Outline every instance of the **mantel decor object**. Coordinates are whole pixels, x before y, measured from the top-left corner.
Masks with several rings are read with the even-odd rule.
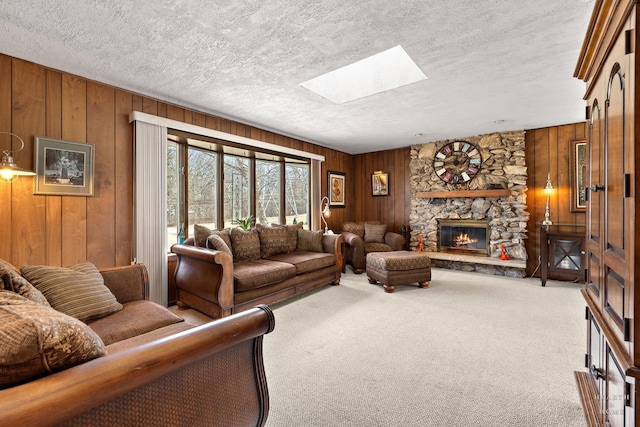
[[[94,145],[85,143],[78,143],[42,137],[35,137],[35,159],[36,177],[34,181],[34,194],[43,195],[88,196],[93,196],[94,150]]]

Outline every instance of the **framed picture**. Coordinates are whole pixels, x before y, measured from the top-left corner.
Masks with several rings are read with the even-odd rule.
[[[34,194],[49,195],[93,196],[94,148],[93,144],[71,142],[43,137],[35,137],[35,162],[36,176],[34,182]]]
[[[372,196],[389,196],[389,180],[388,173],[380,171],[377,171],[372,174],[371,178],[372,192]]]
[[[340,172],[328,171],[328,187],[329,207],[345,207],[345,174]]]
[[[585,140],[572,140],[570,143],[570,177],[571,181],[570,196],[571,197],[570,208],[570,212],[578,212],[586,210],[586,197],[585,192],[587,176],[586,177],[587,163],[587,144]]]

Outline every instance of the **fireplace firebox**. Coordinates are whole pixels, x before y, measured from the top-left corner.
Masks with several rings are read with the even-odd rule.
[[[468,255],[489,256],[490,226],[488,220],[456,219],[438,219],[438,252],[453,252]]]

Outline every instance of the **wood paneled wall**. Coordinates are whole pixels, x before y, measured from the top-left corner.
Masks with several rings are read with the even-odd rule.
[[[132,126],[128,121],[129,112],[139,111],[322,155],[326,158],[322,172],[322,192],[326,195],[326,169],[351,173],[353,156],[221,118],[183,108],[8,56],[0,54],[0,130],[13,132],[25,140],[25,149],[15,154],[14,159],[22,168],[33,168],[33,142],[36,135],[78,142],[95,144],[94,197],[82,197],[33,195],[33,178],[20,178],[12,184],[0,184],[0,257],[18,266],[30,264],[68,265],[89,260],[100,268],[128,264],[132,261],[133,178],[133,139]],[[330,219],[332,228],[346,220],[346,214],[355,204],[354,199],[347,199],[347,209],[336,210]],[[1,136],[0,147],[5,148],[12,142],[9,137]]]
[[[0,257],[18,266],[29,264],[68,265],[87,260],[103,268],[131,263],[133,203],[133,133],[127,117],[131,111],[139,111],[326,156],[322,171],[322,195],[327,195],[327,170],[346,173],[346,208],[334,208],[328,222],[330,228],[339,232],[344,221],[380,220],[396,232],[410,221],[411,190],[409,184],[410,147],[354,156],[221,118],[183,108],[8,56],[0,54],[0,130],[16,133],[26,141],[25,149],[15,155],[15,161],[22,167],[33,168],[33,137],[42,136],[96,144],[94,197],[49,196],[33,195],[33,178],[22,178],[11,184],[0,184]],[[585,123],[566,125],[526,131],[527,162],[529,173],[527,201],[531,215],[527,248],[529,255],[528,274],[536,268],[539,252],[539,224],[543,220],[546,197],[543,190],[549,170],[556,191],[551,200],[551,216],[554,223],[585,223],[585,214],[569,212],[569,141],[585,137]],[[389,172],[390,195],[374,197],[371,193],[371,173],[379,170]],[[1,148],[12,142],[9,137],[0,136]]]
[[[408,227],[411,202],[410,173],[410,147],[364,154],[354,156],[354,163],[353,174],[356,178],[351,181],[354,187],[350,189],[355,198],[355,205],[349,219],[357,221],[378,220],[386,224],[390,231],[399,232],[400,227],[404,225]],[[374,171],[389,172],[389,196],[372,196],[372,187],[371,176]]]
[[[578,123],[531,130],[527,130],[525,135],[526,155],[528,170],[528,182],[527,203],[530,216],[528,224],[528,239],[526,247],[528,253],[527,274],[531,275],[535,270],[535,276],[539,276],[540,272],[538,266],[540,251],[540,225],[544,218],[546,202],[546,194],[543,190],[546,184],[548,173],[550,174],[552,184],[556,190],[550,195],[550,219],[555,224],[586,224],[586,216],[584,212],[571,212],[570,205],[570,191],[571,179],[570,175],[571,141],[579,139],[586,139],[586,123]]]

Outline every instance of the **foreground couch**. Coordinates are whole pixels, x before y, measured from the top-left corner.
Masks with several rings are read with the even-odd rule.
[[[232,229],[228,230],[211,230],[197,225],[195,236],[186,240],[183,244],[173,245],[171,251],[178,256],[174,280],[177,291],[177,306],[182,307],[191,307],[215,318],[219,318],[248,309],[258,304],[272,304],[316,287],[329,284],[337,285],[340,281],[342,268],[342,245],[343,239],[341,235],[323,235],[322,230],[314,231],[302,230],[301,225],[291,226],[258,226],[249,230]]]
[[[185,321],[167,309],[144,299],[149,279],[143,264],[101,270],[96,277],[96,269],[87,263],[69,268],[73,272],[86,273],[91,281],[101,279],[117,301],[110,300],[113,312],[85,323],[51,308],[59,302],[66,309],[87,308],[66,306],[59,301],[49,304],[41,298],[49,294],[52,301],[57,300],[47,286],[33,287],[5,262],[0,262],[0,318],[4,321],[1,335],[3,356],[0,360],[0,378],[3,383],[0,392],[0,410],[3,425],[30,426],[132,426],[137,425],[170,426],[182,425],[197,426],[248,426],[265,425],[269,408],[267,387],[262,357],[262,336],[274,329],[274,318],[270,308],[263,306],[200,326]],[[27,332],[16,351],[10,352],[6,349],[16,335],[9,332],[12,326],[22,330],[38,324],[43,325],[36,333]],[[32,355],[29,350],[29,337],[38,336],[39,353]],[[45,282],[50,276],[41,268],[34,277]],[[60,366],[62,360],[67,360],[71,366]],[[27,312],[38,313],[29,320]],[[67,337],[74,330],[74,341]],[[78,342],[78,334],[87,342]]]
[[[354,273],[361,274],[366,268],[366,256],[368,253],[377,252],[400,251],[405,249],[406,240],[401,234],[387,231],[387,226],[377,221],[365,221],[363,222],[345,222],[342,227],[342,234],[345,244],[344,254],[345,264],[351,265]]]

